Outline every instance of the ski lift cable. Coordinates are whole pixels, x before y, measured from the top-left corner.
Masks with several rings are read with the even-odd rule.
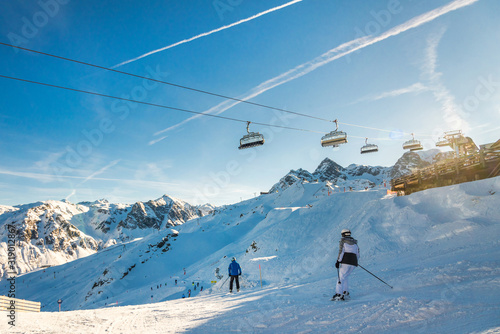
[[[395,132],[406,135],[413,135],[413,133],[410,133],[401,131],[393,130],[389,130],[372,127],[358,125],[341,122],[337,122],[340,124],[349,126],[362,128],[384,132],[394,133]],[[419,134],[419,136],[427,136],[432,137],[432,135],[423,134]],[[352,136],[351,136],[349,137],[354,137]]]
[[[186,86],[160,80],[135,74],[128,72],[118,70],[111,68],[77,60],[65,57],[55,55],[22,47],[2,42],[0,42],[0,45],[2,45],[19,49],[26,51],[43,55],[80,64],[97,68],[104,70],[122,74],[134,77],[168,85],[179,88],[193,91],[205,94],[223,98],[264,108],[276,110],[301,116],[315,119],[329,122],[333,122],[330,120],[314,116],[287,110],[241,99],[235,98],[221,94],[211,92]]]
[[[14,45],[8,43],[0,42],[1,45],[47,56],[96,68],[108,71],[126,75],[151,81],[164,84],[183,89],[227,99],[260,107],[284,112],[310,118],[328,122],[334,122],[334,121],[310,115],[291,111],[284,109],[266,105],[241,99],[231,97],[221,94],[211,92],[186,86],[160,80],[135,74],[128,72],[118,70],[111,68],[90,63],[73,59],[52,54],[35,50]],[[356,127],[386,132],[392,132],[394,131],[353,124],[339,122],[339,124]],[[403,134],[410,134],[405,132],[400,132]],[[432,137],[431,135],[421,135],[426,136]]]
[[[109,98],[125,101],[147,105],[161,108],[173,110],[205,116],[228,120],[238,122],[244,123],[248,123],[249,121],[240,119],[217,115],[200,112],[174,107],[169,106],[130,99],[94,92],[88,91],[41,82],[25,79],[2,75],[0,73],[0,77],[13,80],[35,84],[60,89],[87,94]],[[324,132],[298,128],[276,125],[258,122],[251,122],[251,123],[264,126],[280,128],[299,131],[316,133],[323,134]]]
[[[250,121],[240,119],[194,111],[175,107],[168,106],[130,99],[94,92],[46,83],[25,79],[2,75],[0,73],[0,77],[13,80],[35,84],[60,89],[82,93],[109,98],[152,106],[167,109],[189,113],[196,114],[202,116],[207,116],[222,119],[238,122],[245,123],[252,123],[258,125],[299,131],[315,133],[324,134],[324,131],[318,131],[306,129],[291,127],[270,124],[266,123]],[[366,137],[351,135],[349,135],[349,138],[365,139]],[[373,138],[376,140],[388,140],[385,138]],[[247,132],[249,131],[247,128]]]

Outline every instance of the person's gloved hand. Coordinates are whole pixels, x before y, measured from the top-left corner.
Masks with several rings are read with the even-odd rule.
[[[340,265],[339,261],[336,261],[335,267],[338,269],[339,267],[339,263]]]

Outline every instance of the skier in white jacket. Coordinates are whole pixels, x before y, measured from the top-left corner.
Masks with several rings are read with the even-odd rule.
[[[336,287],[336,293],[331,300],[344,300],[349,297],[349,289],[348,280],[349,276],[356,266],[358,266],[358,261],[360,257],[359,248],[355,239],[351,237],[351,231],[347,229],[343,229],[341,232],[342,239],[341,237],[339,248],[339,254],[335,266],[338,270],[339,275]]]

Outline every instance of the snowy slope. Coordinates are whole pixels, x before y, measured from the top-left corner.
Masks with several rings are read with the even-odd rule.
[[[386,196],[385,189],[374,188],[367,191],[337,192],[328,197],[327,182],[295,183],[283,191],[229,206],[215,214],[191,220],[172,231],[149,235],[122,245],[112,246],[102,252],[56,267],[23,275],[18,280],[18,297],[42,301],[43,311],[56,311],[58,298],[62,298],[64,310],[90,309],[85,311],[59,313],[21,314],[16,330],[20,333],[61,332],[61,323],[66,333],[143,332],[161,333],[170,332],[222,333],[236,331],[273,333],[277,332],[412,333],[491,333],[500,331],[500,246],[500,177],[447,187],[432,189],[403,197]],[[361,247],[361,264],[394,286],[392,290],[358,267],[354,272],[351,283],[352,300],[345,302],[330,302],[337,274],[333,265],[337,252],[340,229],[351,228]],[[227,276],[227,267],[231,256],[236,256],[243,269],[242,292],[226,297],[227,283],[220,289]],[[4,322],[0,322],[0,332],[15,332]],[[191,298],[179,299],[189,289],[193,290]],[[193,282],[201,284],[205,291],[194,290]],[[263,288],[260,287],[259,265],[262,270]]]

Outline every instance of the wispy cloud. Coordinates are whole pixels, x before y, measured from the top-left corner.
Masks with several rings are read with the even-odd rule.
[[[114,66],[111,68],[116,68],[124,65],[138,60],[159,52],[175,47],[179,45],[187,43],[192,41],[230,28],[241,24],[255,19],[262,16],[276,11],[292,5],[304,0],[294,0],[279,6],[275,7],[265,11],[259,13],[231,24],[227,25],[221,27],[195,36],[175,43],[158,49],[154,50],[132,59],[130,59]]]
[[[469,130],[469,125],[463,118],[464,114],[462,107],[455,102],[455,98],[451,92],[447,88],[442,81],[442,73],[437,72],[437,59],[438,61],[437,49],[446,29],[442,27],[442,29],[430,37],[427,42],[427,47],[425,51],[425,60],[422,68],[423,72],[423,76],[428,82],[428,87],[432,92],[436,100],[441,106],[442,116],[445,123],[446,123],[450,130],[460,129],[466,132]]]
[[[367,36],[359,38],[343,44],[332,49],[310,61],[302,64],[278,76],[268,80],[255,87],[243,95],[239,99],[244,100],[248,100],[257,96],[271,89],[293,80],[301,77],[333,61],[364,48],[425,24],[432,21],[441,16],[453,11],[473,4],[480,0],[455,0],[448,4],[413,18],[402,24],[392,28],[377,36]],[[203,113],[210,113],[219,114],[231,108],[240,103],[240,102],[232,100],[226,100]],[[156,134],[164,133],[201,116],[200,114],[187,119],[180,123],[158,132]]]
[[[76,176],[73,177],[69,176],[60,176],[52,174],[37,173],[27,172],[20,172],[16,171],[4,170],[0,169],[0,174],[14,176],[27,178],[34,179],[41,182],[53,181],[57,179],[59,177],[71,179],[76,178],[84,179],[84,177],[80,177]]]
[[[22,172],[0,169],[0,174],[13,176],[34,179],[38,181],[53,181],[59,179],[72,179],[89,180],[89,176],[86,177],[82,176],[62,175],[46,174],[40,173]],[[158,181],[152,181],[137,179],[126,179],[110,178],[92,177],[92,180],[105,181],[127,182],[131,184],[144,185],[150,184],[152,185],[175,186],[178,184]]]
[[[484,134],[494,132],[498,132],[500,129],[500,127],[494,127],[496,128],[489,129],[481,132],[481,134]],[[490,126],[490,124],[487,125]]]
[[[64,155],[65,151],[61,151],[57,152],[48,152],[50,153],[44,152],[42,154],[43,158],[35,163],[35,167],[43,172],[43,174],[49,174],[53,171],[53,167],[52,166]]]

